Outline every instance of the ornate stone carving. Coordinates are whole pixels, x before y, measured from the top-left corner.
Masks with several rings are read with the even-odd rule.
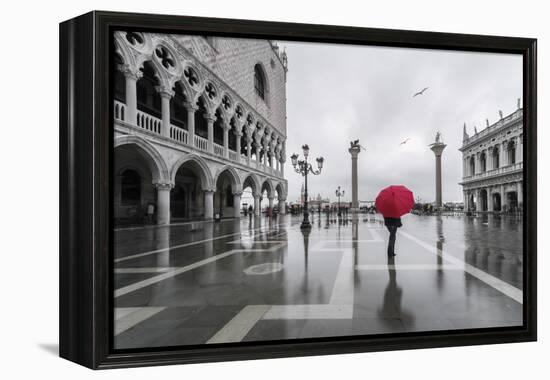
[[[174,187],[172,183],[155,183],[154,186],[157,190],[161,190],[168,191],[172,189]]]

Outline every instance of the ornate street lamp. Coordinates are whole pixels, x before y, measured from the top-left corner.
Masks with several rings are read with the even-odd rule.
[[[343,197],[345,193],[345,191],[340,189],[342,188],[339,185],[335,192],[335,194],[338,198],[338,217],[342,216],[341,215],[340,201],[340,197]]]
[[[302,146],[304,158],[304,160],[298,160],[299,156],[295,153],[291,155],[291,162],[293,166],[295,171],[303,176],[305,184],[304,189],[305,206],[303,220],[301,224],[301,229],[311,229],[311,224],[309,220],[308,197],[308,186],[307,177],[308,173],[315,175],[319,175],[322,169],[324,160],[323,157],[316,158],[318,170],[314,170],[311,164],[307,161],[309,154],[309,146],[306,144]]]

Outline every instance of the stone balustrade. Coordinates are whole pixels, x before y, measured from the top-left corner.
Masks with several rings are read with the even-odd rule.
[[[127,104],[114,100],[114,117],[115,121],[122,122],[125,127],[131,128],[138,133],[144,131],[157,135],[161,138],[165,138],[174,143],[183,145],[189,148],[203,152],[210,152],[218,157],[252,167],[271,175],[282,177],[283,175],[282,165],[277,169],[259,161],[257,157],[252,155],[249,161],[246,155],[240,154],[230,149],[226,149],[223,145],[213,143],[212,150],[209,150],[209,139],[194,134],[191,142],[189,131],[171,124],[169,125],[169,132],[166,136],[162,131],[163,121],[158,118],[140,110],[136,111],[136,123],[130,123],[128,115],[128,109]]]
[[[463,177],[463,182],[475,181],[481,179],[492,177],[516,171],[523,170],[523,162],[519,162],[514,164],[485,171],[480,173],[476,173],[475,175],[471,175]]]

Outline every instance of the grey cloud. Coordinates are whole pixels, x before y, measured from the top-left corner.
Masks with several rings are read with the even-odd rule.
[[[350,140],[358,138],[367,148],[359,157],[360,182],[360,199],[366,200],[374,199],[378,191],[387,185],[400,183],[408,186],[425,201],[434,201],[434,157],[428,146],[433,140],[436,131],[440,131],[447,146],[443,156],[443,201],[455,201],[463,199],[459,184],[462,173],[462,159],[459,150],[462,140],[462,126],[465,121],[471,133],[475,124],[481,131],[485,126],[485,118],[496,121],[499,108],[506,114],[515,111],[516,99],[522,95],[522,57],[516,55],[321,44],[280,42],[286,48],[289,59],[289,69],[287,83],[287,153],[301,153],[301,144],[310,144],[312,158],[322,155],[326,159],[323,173],[310,179],[310,194],[334,198],[334,190],[339,184],[350,192],[351,172],[350,156],[347,151]],[[289,182],[289,201],[298,200],[302,178],[293,172],[288,159],[284,171]],[[431,87],[424,95],[412,98],[413,93],[427,86]],[[412,139],[402,147],[398,144],[407,137]]]

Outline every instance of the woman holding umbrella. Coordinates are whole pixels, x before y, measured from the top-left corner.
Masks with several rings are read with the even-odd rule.
[[[401,216],[410,212],[414,204],[414,200],[413,193],[403,185],[393,185],[381,190],[376,199],[375,203],[377,210],[384,216],[384,223],[390,233],[387,254],[391,257],[395,256],[395,245],[397,228],[402,227]]]

